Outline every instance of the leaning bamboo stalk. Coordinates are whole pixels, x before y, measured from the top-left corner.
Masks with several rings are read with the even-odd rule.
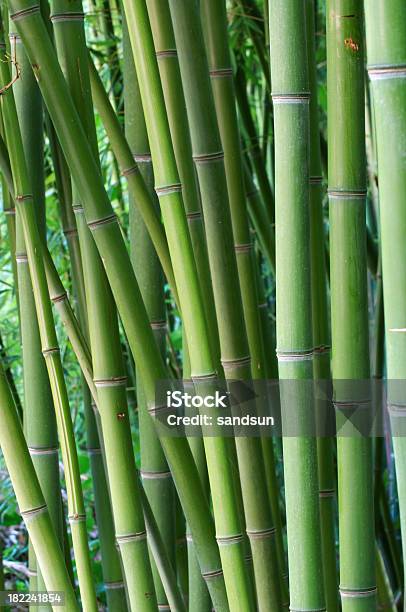
[[[24,428],[29,450],[54,527],[59,540],[62,546],[62,515],[61,498],[58,492],[60,487],[59,474],[59,448],[55,415],[50,385],[45,363],[41,350],[41,343],[26,251],[20,215],[17,215],[16,243],[16,256],[18,275],[20,324],[21,332],[24,386]],[[13,87],[18,118],[23,138],[23,145],[29,171],[35,205],[36,217],[41,238],[45,241],[45,209],[42,119],[43,112],[41,96],[30,66],[20,40],[14,37],[15,55],[21,74]],[[43,578],[38,567],[35,579],[35,588],[40,591],[45,589]]]
[[[226,378],[230,380],[248,380],[260,371],[258,353],[250,354],[238,275],[236,252],[241,252],[239,260],[244,280],[251,279],[251,283],[244,287],[248,299],[255,298],[255,282],[249,274],[251,247],[244,200],[241,210],[233,199],[234,221],[230,214],[227,179],[224,162],[224,155],[210,80],[208,60],[206,55],[198,3],[187,3],[181,0],[169,0],[189,120],[193,152],[201,192],[214,294],[218,322],[222,362]],[[259,609],[277,609],[280,604],[280,596],[274,545],[274,530],[267,492],[261,444],[259,438],[239,437],[235,440],[246,524],[246,532],[250,540]],[[227,78],[230,73],[229,57],[226,65],[216,65],[212,75],[218,77],[225,72]],[[226,128],[231,130],[234,144],[237,135],[237,155],[239,149],[238,134],[233,129],[233,125],[229,120]],[[234,104],[233,90],[222,89],[222,93],[226,92],[228,96],[226,104]],[[224,15],[215,21],[221,27],[220,36],[224,35]],[[218,119],[224,122],[230,119],[226,113]],[[234,243],[233,230],[236,223],[238,230]],[[232,180],[236,181],[235,166],[232,170]],[[233,197],[238,189],[233,181]],[[228,48],[222,47],[221,52],[225,51],[228,56]],[[251,327],[252,335],[259,329]],[[269,569],[266,577],[264,571],[265,565]],[[227,156],[231,153],[227,141]],[[256,333],[255,341],[259,343],[260,339]],[[223,110],[224,97],[220,102]],[[227,81],[220,80],[226,87]]]
[[[365,400],[356,384],[370,377],[369,357],[365,211],[366,191],[366,169],[364,115],[363,7],[359,1],[329,0],[327,4],[328,16],[327,43],[328,81],[328,121],[329,157],[328,161],[330,218],[330,259],[332,342],[332,373],[335,386],[335,406],[339,414],[357,406],[357,399]],[[376,602],[373,498],[372,440],[357,431],[348,419],[349,432],[337,437],[339,513],[340,589],[343,611],[374,610]]]
[[[1,99],[6,137],[8,144],[14,184],[14,189],[17,212],[21,217],[40,332],[42,349],[46,362],[55,408],[68,493],[69,518],[70,522],[83,606],[87,610],[96,610],[96,602],[94,585],[92,580],[85,522],[85,514],[78,462],[67,393],[51,308],[42,259],[41,244],[26,165],[12,90],[8,89]],[[0,62],[0,72],[3,85],[10,82],[10,74],[7,62]]]
[[[39,85],[69,166],[85,208],[86,220],[91,229],[99,251],[102,255],[108,277],[133,355],[141,369],[149,409],[153,414],[155,402],[155,380],[165,380],[167,373],[153,338],[146,313],[122,236],[100,177],[96,163],[92,155],[51,44],[46,37],[46,29],[39,11],[26,0],[21,3],[12,1],[12,16],[21,35],[31,62],[35,66],[47,67],[41,73]],[[162,438],[162,443],[181,501],[186,516],[192,531],[202,570],[207,580],[212,596],[221,610],[227,609],[223,578],[220,569],[219,553],[214,538],[214,527],[186,440],[181,438]],[[28,13],[24,10],[33,7]]]
[[[166,238],[163,228],[145,184],[137,166],[134,166],[134,160],[131,150],[108,98],[102,82],[92,61],[89,56],[89,66],[92,94],[95,105],[100,115],[112,149],[118,161],[122,174],[127,180],[129,192],[136,203],[148,230],[161,263],[163,270],[176,300],[178,302],[173,271]]]
[[[70,612],[74,612],[79,610],[74,591],[65,565],[63,556],[40,486],[26,443],[18,415],[3,367],[0,364],[0,411],[1,415],[0,444],[12,482],[21,514],[23,517],[40,566],[47,590],[63,592],[65,597],[65,609]]]
[[[116,309],[98,251],[86,223],[80,197],[73,180],[73,200],[81,250],[85,287],[89,336],[93,362],[94,381],[97,391],[100,418],[117,543],[120,551],[130,609],[147,611],[156,609],[155,591],[147,551],[146,533],[134,458],[125,389],[126,385]],[[83,21],[77,17],[83,8],[80,0],[75,3],[55,0],[51,4],[56,47],[74,102],[79,113],[94,156],[98,156],[97,140],[91,100],[87,53]],[[120,564],[114,545],[114,540],[110,540],[113,551],[107,551],[107,558],[104,563],[104,569],[108,572],[106,583],[117,583],[121,578]],[[123,583],[121,589],[121,606],[125,604]]]
[[[160,443],[152,421],[148,415],[145,403],[145,396],[142,389],[142,378],[137,376],[137,397],[139,421],[141,461],[141,475],[144,489],[173,565],[175,560],[175,502],[173,481]],[[129,206],[130,213],[129,217],[130,253],[137,279],[157,344],[164,360],[166,352],[166,311],[164,297],[164,280],[161,266],[141,215],[134,202],[130,199]],[[159,204],[154,189],[154,175],[137,79],[126,24],[123,24],[124,82],[125,129],[126,138],[133,152],[133,157],[140,165],[140,171],[148,188],[156,210],[159,211]],[[158,606],[168,606],[168,601],[155,565],[153,564],[154,581],[157,597]]]
[[[325,610],[323,586],[318,499],[317,452],[314,428],[314,415],[311,383],[313,366],[313,345],[311,323],[311,300],[309,198],[309,88],[307,67],[305,6],[300,0],[270,0],[271,71],[273,94],[275,143],[276,243],[276,297],[277,351],[281,396],[288,553],[290,598],[291,609]],[[295,415],[291,410],[294,403]]]
[[[315,23],[314,4],[312,0],[306,0],[306,24],[310,101],[310,221],[311,259],[312,315],[314,355],[313,370],[315,380],[324,385],[331,378],[330,363],[330,349],[326,262],[324,255],[325,243],[323,213],[323,184],[320,147],[315,47]],[[338,610],[337,566],[336,561],[335,530],[335,492],[336,482],[333,457],[334,449],[334,440],[322,432],[317,441],[318,453],[319,494],[324,585],[327,609],[332,612]],[[317,410],[324,410],[323,402]],[[321,420],[326,416],[321,414]]]

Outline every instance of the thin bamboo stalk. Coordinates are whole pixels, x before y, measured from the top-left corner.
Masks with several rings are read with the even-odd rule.
[[[62,547],[62,512],[59,475],[59,448],[56,422],[51,390],[45,362],[42,355],[40,334],[38,326],[34,299],[20,215],[17,215],[16,242],[16,256],[18,275],[20,324],[22,348],[24,387],[24,428],[28,446],[38,478],[58,539]],[[20,40],[14,38],[16,60],[22,74],[13,87],[18,118],[22,134],[24,150],[27,161],[33,193],[37,221],[42,240],[45,240],[45,210],[42,117],[43,113],[41,96],[32,71]],[[46,590],[39,567],[35,579],[35,589]],[[40,610],[50,610],[49,606],[40,606]],[[30,557],[30,568],[34,562]]]
[[[313,436],[314,412],[311,385],[313,362],[313,344],[311,324],[311,298],[309,192],[309,88],[307,64],[305,6],[300,0],[270,0],[271,71],[273,92],[275,145],[276,243],[276,298],[277,350],[281,395],[286,508],[290,599],[290,609],[325,610],[323,587],[318,496],[317,457],[316,440]],[[295,418],[290,410],[292,402],[295,406]],[[292,432],[292,426],[299,428]]]
[[[326,263],[324,255],[325,243],[323,213],[323,184],[320,147],[315,44],[315,17],[313,0],[307,0],[306,5],[307,46],[310,98],[310,222],[311,256],[312,313],[314,355],[313,370],[315,380],[324,384],[331,378],[330,363],[330,347]],[[317,440],[318,454],[319,496],[324,584],[327,609],[332,612],[338,611],[338,593],[335,536],[335,493],[336,483],[333,459],[333,439],[322,434]],[[316,404],[316,411],[324,409],[324,402],[318,408]],[[323,423],[326,415],[320,414]]]
[[[31,187],[27,170],[12,90],[8,89],[1,99],[6,137],[8,144],[14,184],[14,189],[17,212],[21,217],[34,296],[41,339],[42,351],[46,362],[55,408],[65,473],[68,495],[69,516],[81,593],[82,603],[85,610],[96,610],[96,597],[92,579],[85,521],[85,514],[78,462],[68,399],[49,297],[42,259],[41,241],[36,220]],[[11,82],[8,63],[0,62],[1,82],[5,85]]]
[[[26,443],[18,415],[3,367],[0,364],[0,409],[2,426],[0,430],[0,444],[12,482],[19,506],[20,512],[24,519],[48,591],[58,591],[64,593],[65,599],[65,609],[70,612],[74,612],[79,610],[74,591],[65,565],[63,556],[40,486]]]
[[[356,1],[329,0],[327,4],[328,22],[327,33],[329,157],[328,163],[330,214],[330,259],[332,342],[332,375],[336,385],[335,394],[336,409],[345,411],[356,405],[360,395],[356,381],[347,385],[341,380],[358,381],[368,379],[370,375],[368,333],[365,206],[366,196],[366,170],[364,116],[363,8],[361,3]],[[340,588],[343,612],[375,609],[376,601],[373,495],[372,440],[358,434],[348,420],[349,432],[338,436],[337,445],[339,508]]]
[[[383,292],[385,308],[385,337],[387,361],[388,401],[392,430],[402,538],[403,560],[406,560],[406,485],[405,468],[406,444],[401,432],[404,428],[405,403],[404,384],[405,374],[403,357],[406,345],[404,332],[406,311],[405,291],[404,241],[400,238],[404,233],[406,219],[404,207],[404,197],[406,182],[406,164],[404,152],[405,137],[406,63],[406,5],[398,0],[389,3],[364,1],[365,8],[369,78],[371,85],[374,115],[378,167],[383,283]]]
[[[137,375],[137,395],[139,422],[141,458],[141,475],[144,489],[173,566],[175,566],[175,503],[173,481],[160,443],[152,421],[148,415],[145,397],[142,388],[142,377]],[[164,361],[166,352],[166,315],[162,269],[140,213],[134,202],[130,200],[130,252],[133,265],[154,336]],[[154,189],[154,175],[136,73],[126,24],[123,24],[124,83],[125,131],[127,140],[132,150],[134,159],[140,163],[140,171],[148,188],[156,210],[159,211],[159,204]],[[169,605],[155,565],[153,563],[154,582],[159,606]]]
[[[155,380],[166,380],[167,373],[152,334],[145,309],[124,242],[91,152],[52,47],[46,36],[46,29],[39,11],[28,0],[12,0],[11,6],[13,18],[23,40],[32,65],[42,67],[39,85],[69,166],[85,208],[86,220],[92,231],[98,248],[104,262],[106,271],[127,336],[133,354],[142,371],[143,382],[150,413],[155,412]],[[182,438],[162,438],[162,443],[184,511],[192,531],[203,574],[207,580],[213,599],[220,610],[227,610],[223,577],[220,571],[219,553],[214,538],[214,527],[187,441]],[[32,11],[25,12],[33,6]]]

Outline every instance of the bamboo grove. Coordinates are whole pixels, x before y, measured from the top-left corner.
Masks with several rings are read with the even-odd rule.
[[[39,609],[127,612],[280,612],[361,612],[406,610],[403,573],[406,550],[406,179],[406,2],[397,0],[85,0],[2,0],[0,15],[0,313],[0,610],[21,610],[18,596],[29,592]],[[196,415],[198,428],[169,431],[169,404],[162,400],[162,388],[171,399],[181,388],[184,404],[175,417],[185,425],[188,414]],[[247,404],[256,429],[238,429],[237,423]],[[217,424],[230,414],[231,430]],[[210,414],[203,408],[224,397]]]

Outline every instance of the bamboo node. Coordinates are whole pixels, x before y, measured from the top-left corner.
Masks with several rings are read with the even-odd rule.
[[[376,586],[364,588],[365,589],[352,589],[342,588],[340,585],[339,589],[341,598],[367,598],[376,596],[377,591]]]
[[[84,209],[82,205],[80,204],[74,204],[73,203],[72,208],[75,214],[80,214],[84,213]]]
[[[216,540],[219,546],[226,546],[242,542],[243,540],[243,533],[238,533],[240,534],[236,534],[227,536],[216,536]]]
[[[209,372],[211,373],[203,374],[193,374],[191,375],[191,379],[193,382],[197,382],[215,379],[217,378],[217,373],[215,372]]]
[[[378,80],[398,78],[406,78],[406,65],[371,65],[367,67],[368,73],[370,80]]]
[[[58,454],[58,447],[38,448],[32,447],[28,447],[28,448],[30,455],[36,456],[47,455],[51,455]]]
[[[67,237],[71,235],[77,235],[78,233],[78,232],[77,228],[66,228],[63,232],[66,238]]]
[[[168,58],[177,58],[178,54],[176,49],[170,49],[166,50],[156,51],[156,56],[159,61],[159,59]]]
[[[53,14],[50,17],[51,22],[72,21],[83,21],[84,19],[84,13],[82,12],[69,12],[65,13],[61,13]]]
[[[209,71],[209,74],[211,78],[229,78],[233,76],[233,72],[232,68],[220,68],[218,69],[213,69]]]
[[[88,228],[92,231],[99,228],[101,226],[117,222],[117,217],[115,213],[112,213],[114,214],[108,216],[108,217],[101,219],[88,223]]]
[[[55,303],[63,301],[67,299],[67,293],[65,292],[62,294],[60,294],[55,296],[51,296],[50,298],[53,303]]]
[[[97,389],[98,388],[102,388],[117,387],[126,386],[127,382],[127,377],[125,376],[121,376],[119,377],[114,377],[103,379],[94,379],[94,383]]]
[[[104,585],[106,589],[111,590],[120,589],[124,588],[124,582],[122,581],[113,581],[111,582],[105,582]]]
[[[46,504],[42,504],[42,505],[27,510],[21,511],[20,512],[24,519],[28,519],[48,511],[48,509]]]
[[[320,490],[319,493],[319,497],[322,498],[333,498],[335,495],[335,490],[333,489],[326,489],[324,490]]]
[[[309,181],[310,185],[318,185],[322,183],[323,181],[323,177],[321,176],[310,176]]]
[[[170,611],[171,609],[169,605],[165,604],[158,604],[158,610],[161,611]]]
[[[329,199],[355,199],[364,200],[367,194],[367,190],[344,190],[328,189],[328,195]]]
[[[121,172],[121,176],[126,177],[127,177],[130,175],[138,173],[139,171],[138,165],[135,165],[127,169],[125,169]]]
[[[224,153],[223,151],[219,151],[213,153],[197,155],[193,155],[193,159],[197,165],[198,164],[211,163],[211,162],[220,161],[224,159]]]
[[[27,263],[28,261],[28,257],[26,254],[22,254],[16,254],[15,257],[15,261],[18,263],[16,264],[23,263]]]
[[[16,209],[14,207],[6,209],[3,211],[5,215],[11,215],[15,216],[16,214]]]
[[[169,407],[165,405],[156,406],[154,405],[148,408],[149,415],[150,413],[152,417],[156,416],[156,415],[169,410]]]
[[[250,354],[246,356],[232,360],[221,360],[222,367],[226,370],[228,370],[249,365],[250,365],[251,361],[251,359]]]
[[[116,538],[117,543],[120,545],[133,542],[136,541],[141,541],[146,539],[147,535],[146,531],[144,530],[145,531],[136,532],[132,534],[122,535],[117,535]]]
[[[101,453],[102,452],[100,447],[91,448],[93,447],[89,447],[85,449],[89,455],[100,455]]]
[[[310,92],[294,92],[292,93],[272,93],[272,100],[274,104],[308,104],[311,96]]]
[[[269,538],[276,534],[276,528],[274,527],[270,527],[270,528],[262,530],[246,530],[246,532],[250,540],[260,540]]]
[[[202,572],[202,576],[205,581],[208,581],[223,576],[223,570],[221,569],[217,569],[219,570],[215,570],[206,572]]]
[[[43,348],[42,353],[45,359],[46,358],[49,356],[52,356],[52,354],[59,353],[60,351],[59,347],[50,347],[48,348],[44,349]]]
[[[189,221],[197,219],[195,220],[197,220],[202,218],[202,214],[201,211],[196,211],[192,212],[186,213],[186,217]]]
[[[152,160],[151,154],[150,153],[147,153],[143,154],[134,154],[133,156],[135,162],[136,160],[137,164],[139,163],[150,163]]]
[[[28,568],[27,573],[28,577],[36,577],[38,574],[37,570],[35,570]]]
[[[234,245],[234,249],[237,254],[240,253],[249,253],[252,249],[253,245],[252,243],[249,243],[245,244],[236,244]]]
[[[150,325],[153,330],[166,330],[167,326],[167,324],[166,320],[158,320],[156,321],[152,321],[151,320]]]
[[[387,404],[387,408],[392,417],[402,417],[406,416],[406,404],[394,403],[388,402]]]
[[[22,195],[17,195],[15,196],[15,200],[18,202],[23,202],[28,200],[32,200],[33,198],[32,194],[20,194]]]
[[[10,14],[10,19],[13,21],[21,20],[22,19],[30,16],[40,12],[40,5],[35,5],[28,8],[24,9],[23,9],[12,14]]]
[[[308,361],[312,361],[314,354],[314,349],[308,349],[293,351],[282,351],[276,350],[278,362],[287,362]]]
[[[172,475],[170,471],[150,471],[140,470],[140,472],[141,478],[146,480],[165,479],[172,478]]]
[[[178,193],[182,192],[182,184],[180,183],[175,183],[173,184],[159,187],[155,187],[155,191],[158,197],[162,197],[173,194],[174,193]]]

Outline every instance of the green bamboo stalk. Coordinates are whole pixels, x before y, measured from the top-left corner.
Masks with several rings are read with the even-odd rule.
[[[232,74],[230,51],[228,45],[226,7],[224,1],[202,0],[201,7],[211,80],[221,139],[224,150],[226,179],[229,197],[232,226],[244,316],[247,332],[248,345],[251,358],[251,374],[254,381],[266,378],[265,356],[258,305],[258,289],[256,283],[255,261],[252,246],[244,187],[243,162],[237,118],[234,85]],[[282,601],[278,597],[279,585],[283,583],[278,575],[275,541],[268,540],[268,548],[263,545],[261,552],[256,551],[257,538],[251,541],[259,607],[280,606]],[[264,516],[249,515],[246,509],[247,530],[258,531],[258,521],[263,521],[267,513],[271,518],[272,527],[276,530],[270,507],[263,500]],[[267,481],[276,484],[275,478],[262,480],[263,490],[258,489],[258,481],[255,485],[258,497],[267,498]],[[268,438],[261,441],[266,462],[272,447],[272,440]],[[267,573],[268,579],[261,575],[261,571]],[[272,465],[268,461],[268,469],[272,469]],[[251,465],[249,469],[255,469],[255,465]],[[259,554],[264,556],[258,561]],[[277,490],[270,494],[277,495]]]
[[[137,396],[139,420],[141,459],[141,475],[144,489],[173,566],[175,566],[175,513],[173,480],[152,421],[148,415],[141,377],[137,376]],[[131,258],[155,339],[164,360],[166,351],[166,314],[162,268],[140,213],[131,199],[129,204],[130,242],[130,250]],[[140,164],[140,171],[148,188],[156,210],[159,211],[159,204],[154,189],[154,175],[137,79],[127,28],[124,20],[123,29],[125,130],[126,138],[132,150],[134,159]],[[168,606],[168,601],[155,565],[153,564],[154,582],[159,606]]]
[[[100,115],[113,151],[118,161],[122,174],[127,180],[129,193],[131,193],[132,199],[136,203],[148,230],[161,263],[164,272],[176,301],[178,302],[174,277],[167,242],[163,228],[155,209],[150,195],[137,165],[134,165],[134,160],[131,150],[108,98],[101,80],[93,63],[89,57],[89,65],[92,94],[95,105]]]
[[[285,485],[290,597],[290,609],[325,610],[323,587],[318,496],[317,457],[316,440],[313,436],[314,416],[312,392],[308,381],[312,379],[313,359],[313,347],[311,323],[311,302],[309,196],[309,88],[307,64],[305,6],[300,0],[270,0],[271,69],[273,94],[275,142],[276,226],[276,299],[277,349],[281,396]],[[295,423],[288,403],[295,402]],[[289,428],[296,425],[300,430],[289,433]]]
[[[63,556],[40,486],[26,443],[18,415],[3,367],[0,364],[0,409],[2,426],[0,430],[0,444],[12,482],[21,514],[24,519],[48,591],[58,591],[64,593],[65,601],[65,609],[69,612],[74,612],[79,610],[73,588],[65,565]]]
[[[69,516],[83,606],[87,610],[96,610],[96,600],[93,581],[92,581],[85,520],[85,515],[78,463],[67,394],[46,281],[42,259],[41,240],[36,220],[30,183],[25,160],[12,90],[8,89],[1,99],[6,137],[8,144],[14,184],[14,189],[17,213],[21,215],[21,219],[26,247],[41,339],[42,351],[46,362],[54,403],[64,466],[68,495]],[[0,62],[0,73],[3,86],[11,82],[9,67],[6,62]]]
[[[328,0],[328,26],[327,33],[329,150],[330,254],[332,340],[332,368],[333,380],[361,381],[369,378],[370,372],[369,362],[365,216],[366,184],[366,171],[364,117],[363,9],[361,3],[356,1]],[[349,422],[350,431],[337,439],[339,510],[340,590],[343,612],[375,609],[376,601],[373,496],[372,440],[353,431]],[[336,382],[335,394],[336,408],[343,410],[357,404],[356,382],[347,385]]]
[[[80,197],[73,181],[73,201],[80,241],[84,276],[90,344],[93,361],[94,381],[97,391],[98,403],[115,528],[117,541],[120,551],[130,609],[147,611],[156,609],[156,600],[151,570],[147,552],[146,534],[132,443],[125,388],[126,384],[116,310],[100,257],[85,219]],[[56,47],[74,102],[77,108],[94,155],[98,156],[97,141],[91,99],[87,54],[83,21],[77,18],[83,8],[81,0],[75,3],[56,0],[51,3]],[[111,543],[104,564],[106,584],[117,584],[121,578],[120,566],[113,538],[109,538]],[[124,606],[124,591],[122,587],[121,592],[121,605]],[[108,594],[113,595],[113,589],[108,589]]]
[[[307,0],[306,5],[307,46],[310,98],[310,222],[311,256],[312,308],[314,357],[313,370],[315,380],[324,383],[330,379],[330,347],[326,263],[324,255],[325,243],[323,215],[323,184],[320,147],[315,44],[315,17],[313,0]],[[319,493],[323,569],[326,604],[328,610],[333,612],[338,610],[338,594],[335,537],[335,491],[336,483],[333,459],[333,439],[323,435],[317,439],[318,455]],[[322,410],[326,407],[323,402],[316,410]],[[325,415],[320,415],[323,423]]]
[[[38,325],[20,214],[17,215],[16,242],[16,255],[18,275],[20,324],[21,332],[24,386],[24,428],[28,446],[38,478],[58,539],[62,547],[62,512],[59,475],[59,448],[55,415],[50,385],[45,363],[41,350],[41,341]],[[28,165],[38,226],[41,237],[45,242],[45,210],[42,119],[43,113],[41,96],[30,65],[19,39],[14,36],[15,54],[21,73],[13,88],[19,122],[23,138],[23,145]],[[35,577],[35,589],[45,590],[44,581],[39,569]],[[50,610],[50,606],[40,606],[40,610]],[[30,567],[33,568],[33,561],[30,557]]]
[[[199,188],[192,156],[192,150],[186,109],[173,29],[168,3],[155,0],[147,0],[148,11],[161,80],[176,162],[178,167],[180,180],[182,184],[182,195],[198,273],[203,296],[206,317],[208,324],[213,357],[217,368],[220,372],[220,350],[213,292],[208,257],[203,218],[201,209]]]
[[[51,44],[46,37],[46,29],[40,14],[30,0],[13,0],[11,5],[13,17],[33,66],[42,66],[39,85],[69,166],[85,208],[86,220],[92,231],[99,251],[103,259],[109,281],[135,360],[139,365],[150,412],[154,414],[155,396],[155,380],[165,380],[168,375],[161,358],[150,328],[147,315],[121,233],[100,177],[99,171],[88,144]],[[227,606],[218,550],[214,538],[214,527],[187,441],[182,438],[162,438],[162,443],[187,519],[192,531],[202,571],[207,580],[212,597],[219,610],[228,610]],[[196,372],[205,371],[198,362]],[[199,321],[199,317],[190,317],[194,321]],[[202,351],[200,356],[205,357],[207,352]],[[197,340],[195,347],[202,348]],[[34,6],[33,11],[24,11]],[[189,285],[184,293],[189,293]]]
[[[403,255],[404,243],[401,238],[405,225],[404,197],[406,181],[406,164],[404,155],[406,82],[406,6],[399,0],[386,4],[380,1],[373,3],[365,0],[366,31],[367,35],[368,69],[371,86],[374,114],[378,168],[383,282],[383,290],[385,309],[385,337],[387,361],[388,402],[392,428],[402,538],[403,558],[406,559],[406,513],[405,442],[401,433],[405,415],[404,382],[405,376],[403,358],[406,344],[405,327],[406,303],[403,293],[405,288]]]

